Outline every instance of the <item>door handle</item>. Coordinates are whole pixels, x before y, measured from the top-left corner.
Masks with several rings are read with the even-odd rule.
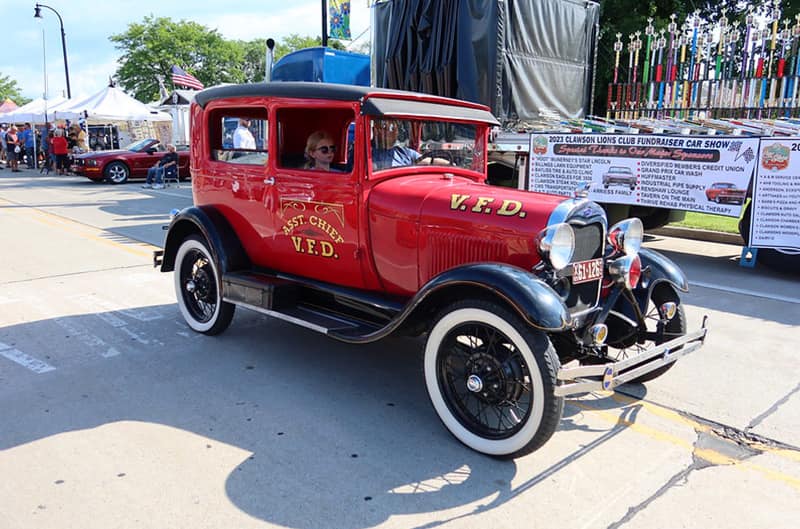
[[[275,183],[275,179],[274,177],[271,177],[264,179],[263,182],[265,185],[274,185]]]

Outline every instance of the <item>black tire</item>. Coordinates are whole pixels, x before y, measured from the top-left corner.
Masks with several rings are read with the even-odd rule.
[[[615,344],[609,343],[609,357],[613,360],[620,361],[637,354],[646,349],[684,335],[687,331],[686,318],[684,309],[680,302],[680,298],[674,288],[666,284],[661,284],[654,288],[645,313],[645,320],[648,327],[648,331],[655,332],[660,318],[658,307],[667,302],[674,302],[678,306],[675,316],[666,323],[662,338],[640,344],[636,343],[636,339],[630,339],[622,344]],[[632,382],[639,383],[650,381],[659,377],[671,369],[676,364],[673,362],[632,380]]]
[[[104,172],[105,179],[112,184],[123,184],[127,182],[130,175],[130,171],[128,167],[125,163],[119,161],[115,161],[110,163],[105,167]]]
[[[669,223],[670,209],[632,206],[630,212],[630,216],[639,217],[643,224],[645,231],[656,229],[664,226]]]
[[[221,334],[230,325],[235,309],[235,305],[222,301],[218,268],[203,238],[193,234],[182,242],[176,254],[174,282],[179,309],[187,323],[194,331],[209,335]]]
[[[526,323],[516,314],[493,302],[473,300],[467,300],[450,305],[439,313],[429,333],[425,347],[424,374],[428,392],[435,410],[446,427],[460,442],[481,453],[504,458],[518,457],[538,449],[552,436],[559,424],[563,411],[564,399],[553,394],[560,363],[549,338]]]

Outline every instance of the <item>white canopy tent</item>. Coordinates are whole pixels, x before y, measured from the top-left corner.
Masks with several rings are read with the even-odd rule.
[[[19,123],[44,123],[47,119],[47,113],[54,107],[67,101],[64,97],[58,96],[51,99],[38,98],[12,111],[6,113],[0,114],[0,122]]]
[[[47,114],[51,122],[60,119],[77,119],[84,118],[89,121],[172,121],[172,117],[167,113],[154,110],[130,96],[117,87],[108,86],[95,94],[77,101],[69,100],[69,104],[64,104]]]

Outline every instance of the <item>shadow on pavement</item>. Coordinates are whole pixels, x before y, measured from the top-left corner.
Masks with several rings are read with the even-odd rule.
[[[125,423],[121,431],[136,429],[158,434],[152,425],[164,425],[176,430],[189,454],[199,435],[206,448],[190,465],[213,468],[225,445],[242,450],[239,463],[228,468],[224,489],[231,502],[249,515],[284,527],[359,529],[378,525],[392,516],[454,509],[485,499],[472,513],[489,511],[520,495],[624,430],[623,422],[603,431],[590,428],[578,422],[582,410],[568,402],[559,432],[586,431],[592,442],[558,449],[563,455],[516,487],[511,485],[519,470],[516,462],[491,459],[460,445],[443,427],[429,402],[422,375],[422,342],[413,338],[394,338],[367,346],[344,345],[312,332],[247,311],[238,311],[231,330],[215,338],[191,333],[179,317],[174,304],[47,319],[0,328],[0,348],[23,350],[56,369],[37,375],[0,357],[0,388],[8,388],[11,380],[25,391],[0,390],[0,423],[14,426],[0,431],[0,450],[8,451],[65,434],[99,436],[110,425]],[[154,465],[168,465],[169,454],[149,453],[161,444],[147,442],[133,451]],[[636,405],[623,409],[609,398],[592,404],[616,409],[630,421],[635,421]],[[133,464],[122,455],[116,480],[134,474]],[[107,450],[98,446],[99,458]]]

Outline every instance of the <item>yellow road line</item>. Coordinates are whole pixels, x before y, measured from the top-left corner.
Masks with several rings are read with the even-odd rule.
[[[635,405],[640,406],[652,413],[673,422],[685,424],[698,431],[709,433],[713,433],[713,428],[709,425],[700,422],[685,416],[675,411],[653,403],[640,400],[618,393],[614,393],[610,396],[613,400],[623,405]],[[783,448],[772,446],[759,442],[752,441],[747,444],[753,448],[761,451],[770,453],[793,461],[800,462],[800,452]]]
[[[615,425],[621,425],[633,431],[659,441],[690,450],[694,455],[714,465],[722,465],[745,469],[759,473],[771,480],[784,483],[800,491],[800,478],[782,473],[768,468],[745,461],[739,460],[712,449],[695,447],[692,443],[673,435],[639,423],[631,421],[607,411],[594,407],[584,401],[570,401],[571,404],[604,420]],[[708,427],[679,415],[672,411],[661,408],[663,412],[670,412],[680,418],[680,422],[691,425],[696,424],[704,431],[711,431]],[[630,399],[630,404],[643,407],[650,411],[660,408],[655,405]],[[670,413],[657,413],[663,417],[670,418]],[[614,393],[614,397],[626,398]]]

